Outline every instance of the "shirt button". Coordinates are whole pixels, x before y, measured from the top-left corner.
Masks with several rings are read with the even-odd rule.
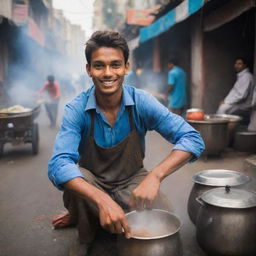
[[[108,128],[108,131],[111,131],[111,128]]]

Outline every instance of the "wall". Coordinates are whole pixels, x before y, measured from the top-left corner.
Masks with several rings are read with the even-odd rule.
[[[167,65],[169,54],[173,55],[177,60],[177,65],[184,69],[186,73],[187,77],[188,95],[188,100],[190,97],[190,84],[191,64],[190,66],[191,58],[191,49],[190,45],[191,43],[190,32],[189,34],[191,24],[190,20],[187,20],[175,25],[167,32],[160,35],[159,38],[160,44],[159,42],[160,51],[161,69],[165,79],[163,82],[163,86],[167,86]],[[188,33],[184,33],[185,30]]]
[[[224,99],[224,98],[233,86],[236,79],[236,75],[233,67],[236,57],[242,55],[248,56],[253,64],[255,32],[255,17],[254,10],[250,10],[227,24],[224,25],[219,28],[204,34],[205,46],[204,52],[205,74],[205,89],[203,103],[204,110],[208,113],[215,113],[218,107],[219,102]]]

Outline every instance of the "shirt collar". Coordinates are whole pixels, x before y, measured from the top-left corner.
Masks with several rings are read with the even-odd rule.
[[[95,91],[95,87],[94,85],[89,93],[89,95],[88,100],[85,109],[85,111],[92,109],[95,109],[97,113],[99,110],[96,102]],[[120,103],[124,106],[130,106],[135,104],[133,99],[128,91],[127,86],[125,85],[123,85],[122,99],[122,103]]]
[[[249,69],[247,68],[241,71],[237,74],[238,77],[242,76],[244,73],[249,72]]]

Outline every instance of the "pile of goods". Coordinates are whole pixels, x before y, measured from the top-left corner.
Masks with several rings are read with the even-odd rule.
[[[0,113],[23,113],[32,111],[32,109],[30,108],[26,108],[20,105],[15,105],[13,106],[12,106],[8,108],[0,109]]]

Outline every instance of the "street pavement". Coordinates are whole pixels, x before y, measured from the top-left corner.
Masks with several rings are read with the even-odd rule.
[[[18,146],[6,145],[4,151],[4,155],[0,160],[0,256],[67,256],[70,247],[77,237],[76,228],[69,228],[57,230],[52,229],[51,220],[54,215],[61,213],[64,209],[62,202],[62,192],[55,189],[48,179],[47,172],[47,165],[52,149],[53,142],[58,128],[50,129],[43,105],[38,119],[40,136],[40,150],[37,156],[32,155],[31,144]],[[191,180],[192,175],[197,172],[208,169],[219,169],[242,170],[243,166],[243,162],[249,154],[236,152],[228,150],[219,157],[212,157],[207,159],[203,159],[191,164],[188,164],[164,180],[161,188],[171,203],[175,212],[180,218],[183,224],[180,233],[183,246],[184,256],[201,256],[205,255],[200,249],[196,243],[195,228],[189,219],[187,213],[187,200],[193,184]],[[164,140],[161,136],[154,132],[149,132],[146,139],[146,151],[145,166],[149,170],[163,159],[170,151],[172,146]],[[98,255],[111,256],[115,255],[110,248],[104,248],[104,246],[111,246],[111,243],[105,242],[96,244],[99,248],[94,250],[92,256]],[[62,102],[60,108],[62,111],[64,105]],[[113,241],[113,237],[109,237],[109,241]]]

